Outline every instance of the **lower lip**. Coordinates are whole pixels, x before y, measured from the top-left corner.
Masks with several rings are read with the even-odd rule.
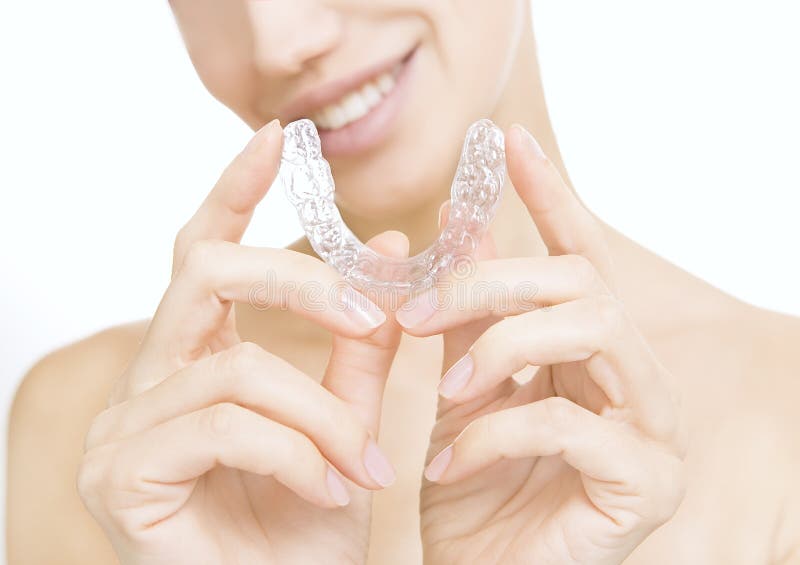
[[[394,87],[390,93],[382,99],[380,103],[361,118],[337,130],[323,130],[319,131],[323,153],[329,158],[354,156],[368,151],[377,146],[388,136],[391,126],[400,113],[403,102],[409,89],[411,69],[417,50],[415,49],[403,63]]]

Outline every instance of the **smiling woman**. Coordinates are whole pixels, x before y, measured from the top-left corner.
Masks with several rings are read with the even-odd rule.
[[[545,104],[529,5],[525,0],[474,3],[466,0],[274,1],[172,0],[171,5],[197,72],[208,90],[256,131],[175,238],[171,279],[151,319],[110,329],[47,356],[27,374],[13,404],[9,445],[9,562],[13,565],[48,563],[198,564],[621,563],[788,563],[800,556],[800,444],[797,440],[800,320],[752,307],[723,293],[636,244],[586,209],[567,175]],[[354,283],[322,261],[305,239],[283,249],[240,245],[254,212],[280,172],[281,155],[304,176],[323,174],[343,220],[374,255],[399,264],[448,232],[444,221],[460,213],[458,179],[504,180],[503,151],[508,174],[503,197],[467,271],[450,268],[408,301]],[[467,144],[455,187],[451,182],[468,125],[489,118],[504,135],[482,123],[491,147]],[[308,236],[327,242],[337,226],[317,224]],[[301,117],[315,122],[321,145],[308,138],[312,123],[282,127]],[[469,194],[487,204],[486,184],[466,184]]]

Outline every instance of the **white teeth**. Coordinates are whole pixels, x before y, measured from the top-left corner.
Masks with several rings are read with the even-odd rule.
[[[353,121],[362,117],[369,112],[369,108],[360,93],[356,92],[348,95],[344,98],[343,105],[349,121]]]
[[[360,119],[381,102],[385,96],[393,90],[396,84],[396,75],[400,69],[400,65],[364,85],[357,90],[347,94],[337,102],[329,105],[314,113],[311,118],[321,130],[335,130]]]
[[[382,97],[381,93],[378,88],[369,83],[363,87],[361,91],[361,94],[367,104],[370,108],[374,107],[381,101]]]
[[[395,78],[389,74],[384,74],[379,77],[377,83],[378,88],[382,94],[386,94],[392,90],[395,84]]]
[[[326,113],[329,119],[329,123],[328,127],[332,129],[337,129],[341,127],[345,124],[347,120],[346,116],[344,112],[340,107],[335,105],[331,105],[326,109]]]

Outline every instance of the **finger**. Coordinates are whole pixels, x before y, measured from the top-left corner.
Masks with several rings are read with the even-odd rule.
[[[442,333],[443,341],[443,354],[442,365],[439,376],[443,375],[445,370],[466,353],[478,337],[497,321],[496,317],[486,316],[461,325],[452,326]],[[497,253],[491,231],[486,231],[472,257],[466,261],[461,260],[462,268],[466,263],[470,268],[466,270],[474,272],[477,265],[482,261],[495,258]],[[426,296],[440,287],[447,287],[446,279],[437,283],[436,287],[422,294],[412,298],[398,311],[397,317],[401,325],[407,325],[408,320],[402,318],[408,314],[414,315],[413,311],[426,300]],[[455,406],[449,400],[440,397],[437,408],[437,419],[443,418]],[[450,202],[446,201],[440,208],[439,215],[439,228],[444,229],[449,216]],[[472,413],[476,407],[467,404],[462,410]],[[440,439],[432,435],[431,445],[439,444]],[[418,335],[413,332],[406,330],[408,334]],[[453,269],[449,275],[455,274]],[[458,276],[463,276],[463,270]]]
[[[453,442],[433,459],[426,469],[425,476],[430,480],[448,484],[465,478],[503,459],[514,459],[560,455],[567,463],[596,480],[628,482],[636,471],[641,446],[632,434],[625,432],[620,424],[604,419],[562,397],[551,397],[540,401],[484,415],[472,421]]]
[[[683,497],[685,487],[681,459],[635,436],[620,423],[603,418],[561,397],[551,397],[540,401],[484,415],[471,422],[450,446],[441,451],[426,468],[425,475],[428,480],[449,484],[469,477],[501,460],[558,456],[589,479],[583,479],[585,492],[595,506],[619,524],[635,525],[663,523],[673,515]]]
[[[86,459],[98,459],[105,451],[108,467],[99,475],[105,475],[107,481],[113,481],[113,488],[132,492],[141,492],[146,499],[158,501],[171,495],[168,487],[186,488],[188,482],[198,478],[219,465],[263,476],[271,476],[307,501],[322,507],[334,507],[346,503],[347,490],[332,488],[329,482],[338,479],[328,463],[309,439],[297,431],[267,419],[238,405],[223,403],[202,410],[183,415],[116,443],[103,446],[87,453]],[[162,512],[164,504],[151,504],[155,513]],[[164,516],[153,516],[154,520],[144,520],[151,523]]]
[[[283,308],[318,323],[330,331],[349,336],[367,336],[385,321],[386,316],[377,306],[350,288],[336,271],[316,258],[284,249],[253,248],[222,241],[201,241],[193,245],[182,267],[169,286],[148,329],[137,362],[148,369],[142,378],[149,379],[156,375],[167,375],[208,353],[207,344],[223,324],[233,302],[251,303],[257,308]]]
[[[592,262],[611,286],[611,261],[604,234],[599,223],[564,182],[555,165],[546,156],[533,136],[521,126],[515,124],[506,137],[506,153],[509,178],[526,206],[548,250],[550,255],[578,254],[584,256]]]
[[[390,291],[385,293],[369,292],[369,297],[388,314],[389,320],[374,333],[362,339],[355,339],[340,335],[334,334],[331,355],[323,379],[322,384],[336,396],[349,403],[374,435],[378,435],[382,402],[386,382],[400,342],[401,332],[391,313],[397,309],[398,295]],[[406,236],[399,232],[389,231],[378,235],[367,242],[367,246],[386,257],[403,258],[408,256],[409,242]]]
[[[591,262],[579,255],[565,255],[553,257],[532,257],[491,260],[476,262],[474,274],[465,278],[449,278],[436,287],[409,301],[398,314],[398,320],[411,335],[420,336],[434,335],[469,322],[493,316],[497,318],[516,315],[544,307],[598,294],[608,294],[609,290]]]
[[[324,456],[342,473],[363,487],[373,489],[385,486],[382,474],[375,476],[373,461],[366,458],[382,456],[363,423],[350,406],[290,364],[252,343],[242,343],[230,349],[199,361],[175,373],[159,384],[139,395],[106,410],[96,417],[86,440],[87,450],[126,438],[185,414],[226,402],[237,404],[299,432],[311,439]]]
[[[541,366],[585,360],[589,376],[605,394],[612,408],[639,424],[648,434],[661,439],[673,439],[679,431],[674,390],[666,371],[658,362],[644,339],[636,330],[616,299],[606,295],[571,302],[505,319],[491,327],[475,343],[468,354],[454,364],[443,378],[439,390],[442,395],[458,403],[466,402],[486,392],[528,365]]]
[[[249,223],[256,205],[260,202],[272,184],[278,172],[283,138],[279,120],[273,120],[258,131],[245,148],[224,171],[217,183],[191,219],[181,230],[176,239],[173,260],[173,275],[179,269],[187,252],[194,242],[211,239],[239,242]]]
[[[497,320],[485,319],[480,320],[476,319],[476,323],[449,326],[449,331],[443,333],[443,371],[464,354],[479,336]],[[411,325],[410,321],[417,315],[417,310],[434,296],[433,294],[439,286],[447,286],[445,283],[412,298],[401,307],[396,316],[399,323],[412,335],[420,335],[409,331]],[[497,253],[493,238],[490,231],[487,231],[481,240],[470,262],[473,271],[481,261],[495,258]],[[439,228],[443,230],[449,217],[450,205],[449,199],[439,209]]]

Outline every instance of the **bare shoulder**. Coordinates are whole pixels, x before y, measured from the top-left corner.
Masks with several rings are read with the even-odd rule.
[[[107,329],[52,352],[35,364],[23,380],[17,392],[15,404],[32,396],[39,397],[43,393],[45,398],[54,398],[54,387],[64,387],[57,392],[69,394],[78,392],[85,387],[92,389],[103,381],[107,371],[124,368],[135,353],[146,328],[147,321],[137,321]],[[113,376],[108,381],[113,382]]]
[[[765,458],[762,477],[767,491],[778,503],[773,533],[774,541],[770,558],[771,563],[797,563],[800,559],[800,408],[800,318],[750,307],[740,319],[743,324],[739,333],[738,346],[750,356],[743,363],[743,399],[752,398],[750,409],[743,409],[752,431],[750,439],[753,444],[762,446],[754,454],[764,453]]]
[[[745,395],[752,400],[753,409],[766,409],[777,417],[800,425],[800,411],[795,400],[800,393],[800,327],[800,318],[744,304],[740,304],[717,321],[714,334],[720,336],[720,346],[727,348],[730,359],[738,364],[740,369],[731,374]],[[798,426],[787,428],[793,434],[797,433]]]
[[[800,414],[797,401],[800,396],[800,318],[761,309],[719,294],[706,294],[698,307],[708,309],[678,330],[652,342],[659,356],[682,385],[684,407],[691,431],[690,447],[686,459],[691,487],[675,519],[653,537],[692,546],[691,553],[704,546],[702,562],[750,563],[754,562],[787,563],[800,559]]]
[[[75,488],[75,477],[83,451],[84,436],[94,416],[105,408],[111,387],[136,352],[147,322],[137,322],[111,328],[51,353],[38,362],[24,378],[16,393],[10,414],[8,445],[8,494],[7,498],[8,554],[10,564],[115,562],[103,535],[81,503]]]

